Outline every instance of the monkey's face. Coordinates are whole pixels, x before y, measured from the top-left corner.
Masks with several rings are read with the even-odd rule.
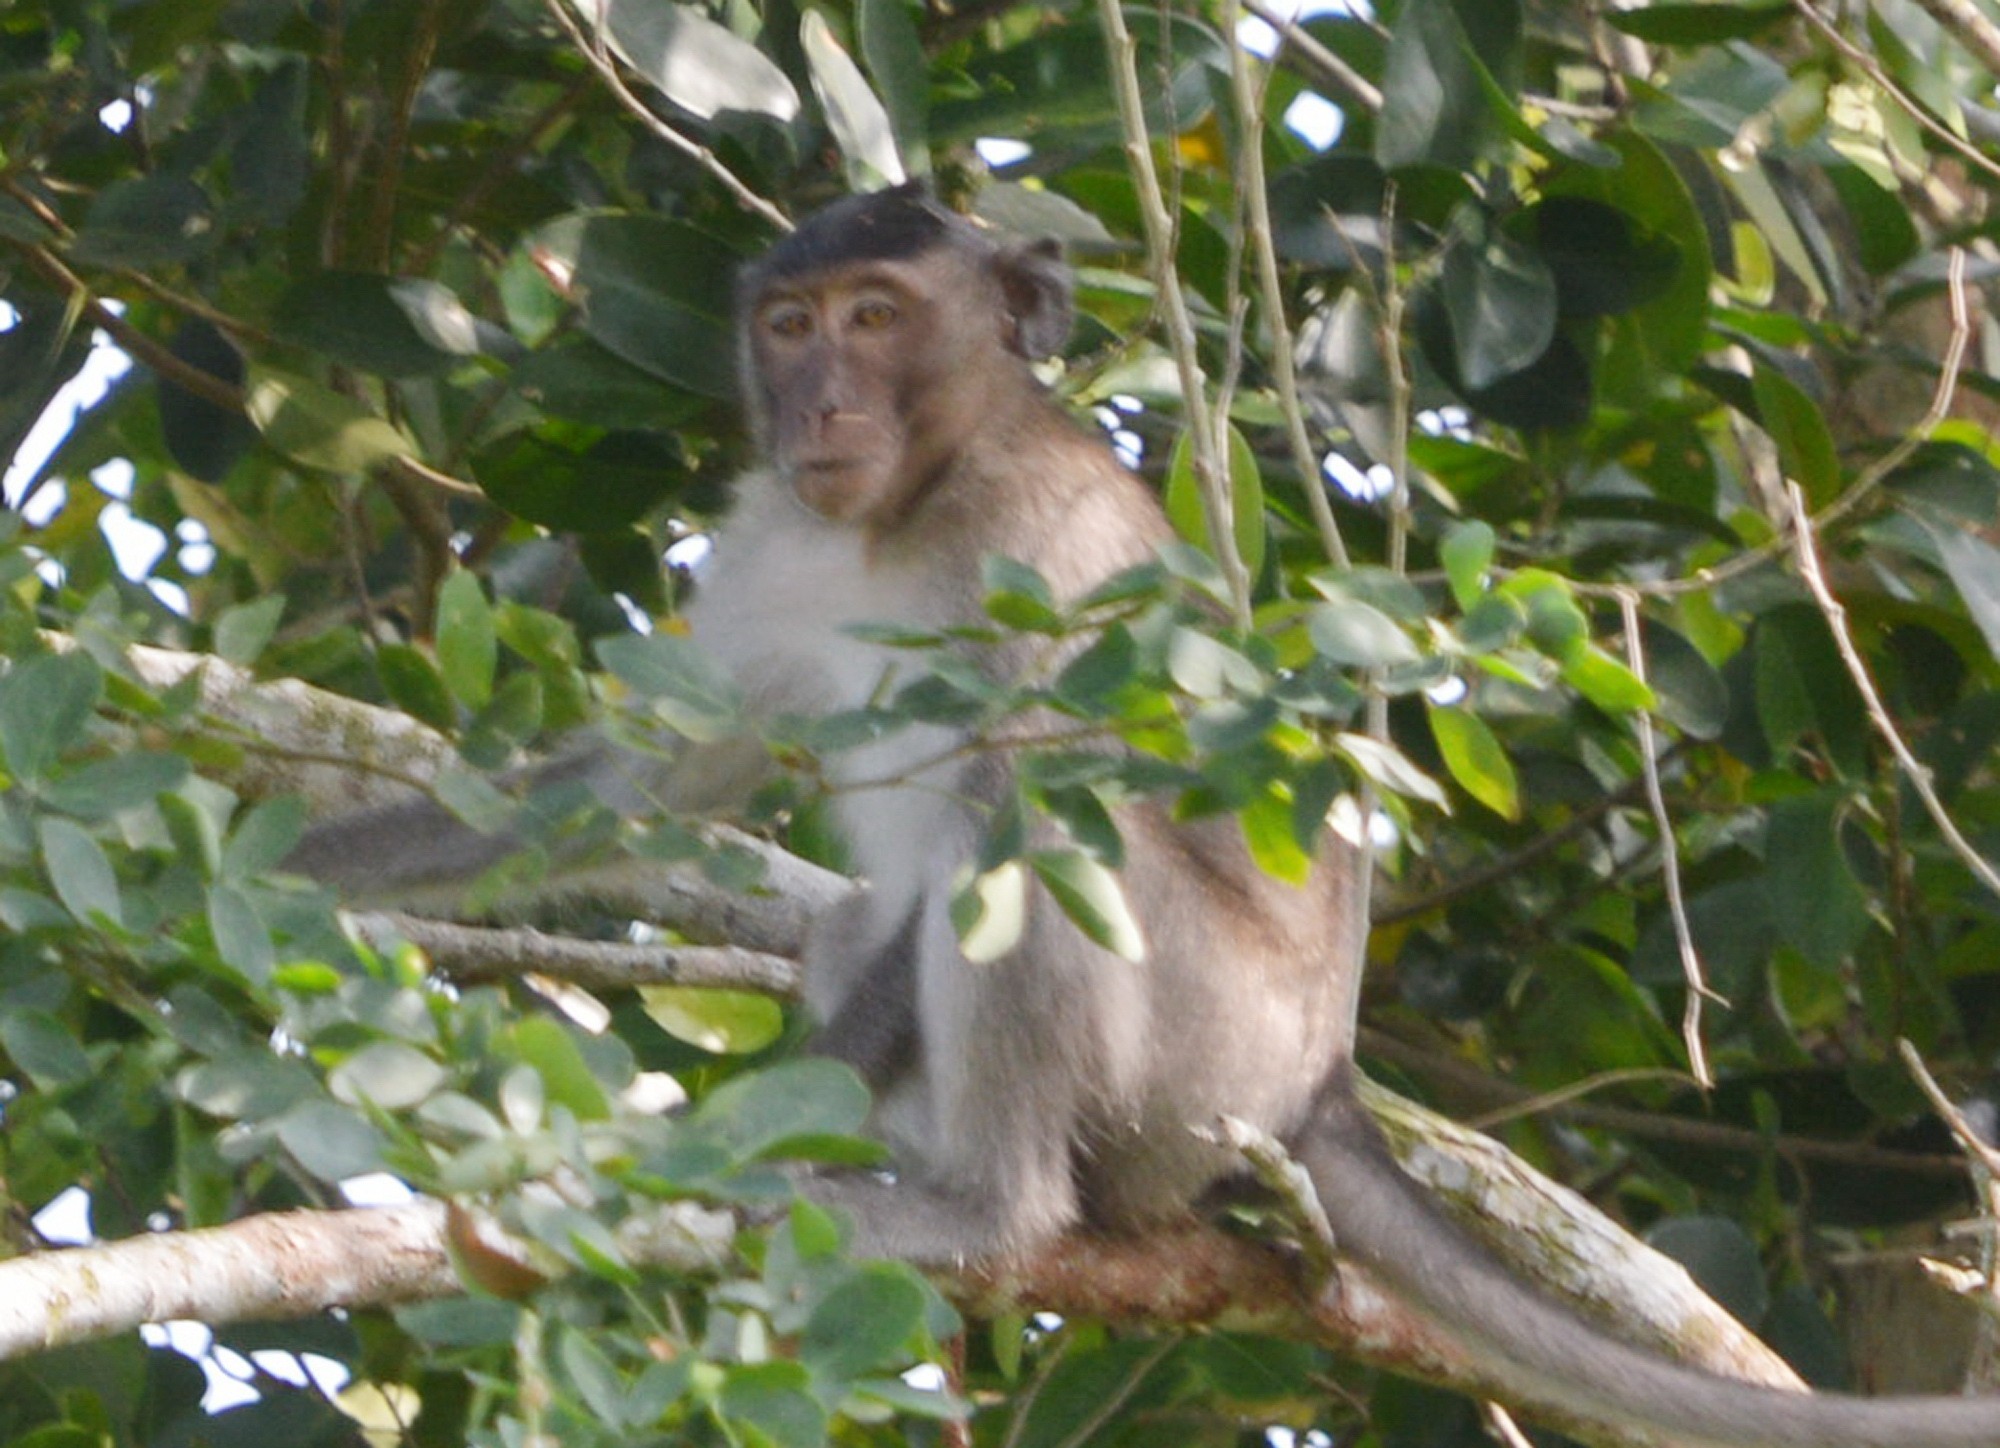
[[[978,369],[973,336],[957,320],[938,267],[918,262],[870,262],[772,282],[756,297],[748,315],[753,404],[771,459],[805,506],[831,521],[856,525],[890,523],[902,514],[948,459],[937,440],[967,433],[942,415],[962,411],[955,401],[973,390],[966,381]]]

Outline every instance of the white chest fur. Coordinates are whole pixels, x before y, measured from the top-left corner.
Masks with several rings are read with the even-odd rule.
[[[696,640],[731,671],[758,713],[826,713],[863,707],[922,670],[915,655],[855,638],[850,631],[858,623],[935,627],[948,621],[948,601],[937,596],[934,570],[904,567],[871,556],[865,533],[831,524],[802,508],[776,486],[749,487],[700,577],[690,620]],[[859,870],[881,889],[918,891],[944,868],[956,870],[970,844],[948,842],[950,819],[964,813],[953,797],[961,737],[939,726],[909,725],[825,760],[837,789],[836,810]]]

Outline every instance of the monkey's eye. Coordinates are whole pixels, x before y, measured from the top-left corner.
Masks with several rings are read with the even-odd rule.
[[[898,315],[897,308],[891,303],[877,298],[858,303],[852,314],[852,322],[856,327],[869,330],[885,328],[894,322]]]
[[[807,336],[812,329],[811,314],[804,307],[782,307],[767,312],[764,319],[766,327],[777,336],[795,340]]]

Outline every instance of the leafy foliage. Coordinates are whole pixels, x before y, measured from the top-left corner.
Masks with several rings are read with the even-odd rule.
[[[763,811],[817,850],[814,757],[926,720],[998,737],[1026,710],[1048,724],[961,906],[969,951],[1000,954],[1030,873],[1095,937],[1129,953],[1143,934],[1118,891],[1116,806],[1140,792],[1236,817],[1263,867],[1295,879],[1364,787],[1389,829],[1367,1007],[1374,1066],[1486,1105],[1604,1075],[1619,1129],[1575,1103],[1508,1128],[1513,1147],[1592,1188],[1815,1373],[1834,1372],[1824,1234],[1901,1226],[1952,1201],[1938,1160],[1861,1167],[1839,1144],[1940,1149],[1892,1047],[1902,1037],[1967,1087],[2000,1038],[1995,906],[1895,771],[1821,609],[1787,567],[1785,482],[1801,490],[1855,644],[1945,807],[1988,859],[2000,856],[1997,469],[1985,379],[1967,374],[1948,417],[1923,417],[1949,340],[1948,240],[1982,234],[1992,76],[1922,9],[1885,2],[1840,47],[1782,3],[1655,4],[1625,11],[1415,0],[1311,19],[1239,126],[1220,7],[1127,8],[1207,375],[1234,383],[1225,441],[1254,611],[1232,627],[1163,346],[1102,38],[1086,6],[619,1],[570,13],[519,0],[283,4],[24,0],[0,17],[0,436],[16,461],[0,543],[0,1192],[11,1251],[37,1247],[30,1214],[77,1185],[103,1238],[340,1202],[341,1183],[374,1171],[491,1211],[531,1249],[526,1282],[466,1251],[467,1298],[272,1328],[223,1327],[220,1345],[321,1354],[347,1375],[341,1405],[262,1376],[255,1401],[203,1422],[201,1376],[176,1352],[114,1340],[0,1365],[0,1442],[354,1441],[365,1418],[412,1442],[930,1443],[965,1401],[899,1377],[959,1325],[921,1278],[843,1256],[835,1223],[786,1197],[777,1157],[865,1160],[858,1088],[822,1063],[778,1063],[771,1016],[733,996],[606,992],[607,1032],[541,1011],[525,984],[435,989],[415,955],[355,947],[322,894],[276,874],[303,814],[243,782],[270,741],[217,724],[194,683],[151,689],[123,661],[128,643],[193,649],[395,708],[452,735],[467,763],[438,792],[470,819],[512,809],[479,774],[599,713],[605,692],[650,724],[707,737],[739,727],[731,692],[670,630],[635,632],[636,613],[671,613],[670,546],[714,516],[746,448],[731,412],[730,274],[775,233],[740,190],[790,210],[905,169],[1000,221],[1074,243],[1082,321],[1059,388],[1139,453],[1186,542],[1089,599],[1060,601],[1031,569],[996,559],[986,574],[989,626],[1047,639],[1044,674],[994,680],[966,663],[967,635],[883,634],[929,664],[922,678],[855,716],[783,722],[770,744],[803,769]],[[1374,1387],[1371,1442],[1476,1442],[1424,1389],[1365,1378],[1306,1346],[1228,1335],[1169,1342],[1002,1319],[971,1333],[962,1383],[983,1441],[1239,1443],[1255,1424],[1346,1433]],[[656,1202],[758,1203],[783,1218],[702,1274],[634,1269],[618,1230]],[[1660,865],[1671,852],[1714,1001],[1700,1026],[1719,1085],[1705,1098],[1678,1080],[1686,984]],[[41,457],[28,432],[105,334],[135,360]],[[1301,475],[1272,353],[1276,302],[1300,330],[1304,420],[1329,467]],[[1261,146],[1283,294],[1256,294],[1240,157]],[[588,63],[595,45],[697,150],[634,118]],[[1317,152],[1282,122],[1312,95],[1341,108],[1338,138]],[[633,1085],[671,1072],[694,1105],[668,1118],[634,1105]],[[1670,838],[1647,804],[1642,716],[1653,721]],[[658,859],[701,850],[688,830],[655,822],[634,846]],[[1324,489],[1355,567],[1332,568],[1310,497]],[[997,136],[1034,147],[987,177],[972,142]],[[110,541],[155,540],[151,563],[118,562]],[[551,831],[614,831],[558,811]]]

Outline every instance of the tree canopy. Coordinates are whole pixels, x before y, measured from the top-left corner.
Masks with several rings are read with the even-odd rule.
[[[1511,1231],[1635,1273],[1614,1223],[1670,1255],[1812,1383],[1948,1391],[1980,1367],[1975,1314],[1915,1280],[1917,1250],[1974,1205],[1950,1099],[1986,1108],[2000,1024],[2000,489],[1984,296],[1996,254],[1985,197],[2000,181],[2000,26],[1961,0],[1730,0],[1614,6],[1386,0],[1291,21],[1259,0],[1173,5],[869,0],[18,0],[0,19],[0,456],[9,457],[0,573],[0,1443],[955,1443],[1479,1443],[1485,1431],[1451,1355],[1359,1294],[1325,1302],[1255,1236],[1296,1231],[1281,1203],[1168,1248],[1080,1239],[1017,1269],[941,1275],[848,1257],[837,1221],[790,1197],[781,1161],[869,1162],[859,1083],[795,1049],[798,922],[843,889],[814,759],[913,720],[984,730],[1029,707],[1068,727],[1022,760],[1019,808],[983,863],[1036,875],[1086,931],[1120,938],[1116,804],[1141,792],[1237,820],[1263,868],[1298,879],[1329,828],[1378,844],[1362,1056],[1378,1082],[1493,1129],[1517,1157],[1463,1156],[1480,1183],[1535,1165],[1592,1201],[1520,1208]],[[813,204],[910,175],[995,227],[1061,239],[1078,274],[1079,325],[1051,385],[1160,489],[1183,542],[1112,592],[1063,601],[1017,560],[986,565],[990,624],[1081,644],[1058,678],[996,681],[956,667],[948,638],[897,637],[930,672],[890,700],[766,740],[795,769],[730,823],[575,814],[474,888],[458,921],[528,892],[581,835],[599,864],[553,930],[352,913],[280,867],[309,815],[422,787],[474,823],[510,815],[504,768],[586,723],[638,737],[741,728],[733,699],[676,634],[673,602],[750,449],[733,403],[732,274]],[[142,1322],[203,1319],[231,1395]],[[81,1193],[94,1245],[58,1251],[48,1204]],[[400,1183],[401,1205],[344,1213],[358,1182]],[[1053,819],[1064,847],[1027,851],[1023,815]]]

